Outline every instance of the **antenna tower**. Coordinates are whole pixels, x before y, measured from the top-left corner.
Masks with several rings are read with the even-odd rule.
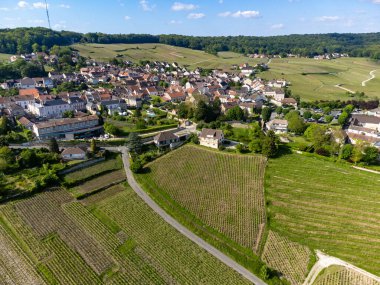
[[[48,8],[47,0],[45,0],[45,4],[47,19],[48,21],[49,29],[51,29],[51,25],[50,20]]]

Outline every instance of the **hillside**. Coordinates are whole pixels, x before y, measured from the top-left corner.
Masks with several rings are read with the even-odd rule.
[[[161,44],[76,44],[71,46],[80,52],[82,56],[94,58],[95,60],[107,61],[112,58],[117,57],[137,63],[141,60],[159,61],[176,62],[182,66],[186,66],[192,69],[199,67],[212,69],[217,68],[226,70],[230,70],[233,64],[239,64],[247,62],[253,65],[266,60],[252,59],[237,53],[229,52],[220,52],[217,57],[203,51],[195,50],[167,45]]]
[[[369,81],[363,86],[362,82],[370,78],[370,72],[374,70],[380,71],[380,64],[372,60],[363,58],[343,58],[332,60],[319,60],[304,58],[287,58],[283,59],[272,59],[270,63],[270,70],[259,74],[260,77],[270,80],[274,79],[283,78],[292,83],[290,88],[294,94],[299,95],[302,100],[348,100],[352,99],[346,89],[356,92],[364,92],[368,99],[374,98],[379,96],[380,82],[380,77],[375,72],[375,78]]]
[[[20,53],[31,52],[33,43],[49,48],[55,45],[67,45],[75,43],[95,43],[106,44],[123,43],[130,44],[153,43],[159,43],[205,51],[214,54],[221,51],[229,51],[243,54],[252,53],[279,54],[286,53],[299,54],[303,56],[312,56],[316,54],[331,53],[335,52],[344,53],[348,53],[352,56],[359,57],[371,57],[376,59],[380,59],[380,53],[378,50],[380,43],[380,33],[346,34],[338,34],[336,33],[326,34],[291,35],[266,37],[244,36],[212,37],[200,37],[176,35],[121,34],[88,33],[84,34],[66,31],[54,31],[44,28],[17,28],[15,29],[0,29],[0,53]]]

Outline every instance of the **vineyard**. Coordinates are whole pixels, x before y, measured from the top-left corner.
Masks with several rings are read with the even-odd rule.
[[[124,169],[120,170],[113,171],[97,177],[91,180],[85,182],[69,190],[74,194],[75,197],[80,197],[86,195],[87,195],[98,192],[98,191],[108,187],[108,186],[112,184],[116,184],[120,183],[126,179],[126,177]]]
[[[373,279],[357,272],[356,271],[339,266],[331,266],[321,273],[316,280],[313,285],[334,285],[338,284],[351,285],[380,285],[380,282]]]
[[[266,243],[263,251],[262,258],[269,266],[277,270],[283,275],[293,284],[302,284],[307,275],[308,271],[308,266],[312,252],[308,248],[297,243],[291,241],[277,233],[273,231],[269,231]]]
[[[249,284],[246,280],[237,273],[194,244],[172,228],[158,216],[128,187],[116,185],[78,202],[64,189],[53,189],[27,199],[10,203],[0,208],[0,284],[166,284]],[[85,207],[88,202],[91,206]]]
[[[314,249],[319,249],[330,255],[335,256],[377,275],[380,275],[380,221],[380,180],[378,175],[354,169],[348,166],[304,155],[293,154],[270,160],[266,173],[266,196],[268,200],[271,228],[283,236]]]
[[[73,172],[66,175],[65,175],[64,179],[66,183],[71,185],[81,183],[96,177],[102,174],[116,170],[121,169],[123,165],[122,164],[121,158],[122,157],[118,156],[115,158],[107,159],[107,160],[88,167]]]
[[[188,216],[193,216],[201,222],[223,234],[231,240],[247,248],[257,250],[266,219],[263,186],[263,181],[266,159],[261,156],[243,156],[226,154],[204,149],[199,147],[187,145],[170,153],[148,165],[149,173],[137,176],[138,181],[156,197],[161,196],[167,198],[166,202],[177,208]]]

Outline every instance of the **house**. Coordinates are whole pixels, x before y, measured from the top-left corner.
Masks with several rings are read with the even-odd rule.
[[[70,104],[66,102],[61,99],[55,99],[51,100],[37,102],[33,102],[33,103],[28,105],[28,108],[31,113],[35,115],[40,117],[53,118],[61,118],[64,112],[71,110],[72,110]]]
[[[33,123],[28,119],[26,117],[22,117],[18,119],[18,122],[25,128],[29,130],[32,130],[34,123]]]
[[[267,130],[271,130],[275,132],[276,133],[287,133],[288,124],[288,120],[274,119],[266,123],[266,128]]]
[[[29,104],[33,104],[34,100],[34,99],[33,95],[20,95],[12,97],[12,99],[16,104],[20,106],[24,109],[27,109]]]
[[[65,149],[64,149],[61,154],[62,159],[67,160],[84,160],[86,157],[86,151],[78,147],[70,147]]]
[[[166,92],[163,97],[164,100],[167,101],[174,102],[178,102],[185,101],[186,99],[186,93],[182,92],[172,92],[170,93]]]
[[[297,101],[293,98],[285,98],[281,100],[281,105],[284,106],[291,106],[297,108]]]
[[[99,120],[97,115],[89,115],[91,116],[72,118],[66,118],[55,120],[51,120],[44,122],[37,123],[33,125],[33,131],[39,139],[48,139],[53,137],[58,138],[74,139],[75,138],[91,137],[99,135],[102,131],[103,127],[99,125]]]
[[[380,117],[364,115],[360,114],[356,114],[352,116],[351,124],[346,131],[349,139],[352,144],[354,144],[358,141],[365,141],[371,144],[375,144],[380,141]]]
[[[142,104],[142,99],[138,97],[132,96],[126,96],[125,99],[126,104],[130,107],[141,108]]]
[[[165,131],[167,132],[161,132],[157,135],[154,138],[154,142],[157,147],[165,147],[169,146],[171,147],[177,143],[179,142],[179,137],[178,137],[171,132],[169,131]]]
[[[224,136],[222,131],[220,130],[213,129],[209,129],[203,128],[201,134],[200,132],[199,139],[200,145],[213,148],[218,149],[221,144],[222,144],[224,140]]]
[[[69,97],[68,101],[71,110],[82,111],[86,110],[86,105],[84,100],[78,97]]]
[[[36,82],[35,80],[31,78],[26,77],[22,79],[21,80],[19,86],[19,88],[24,89],[30,89],[35,87],[36,86]]]

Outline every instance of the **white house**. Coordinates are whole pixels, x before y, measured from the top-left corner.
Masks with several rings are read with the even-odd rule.
[[[222,130],[208,129],[204,128],[206,129],[202,129],[202,131],[199,136],[199,139],[200,145],[217,149],[222,144],[224,140],[224,136]]]
[[[288,123],[288,121],[287,120],[275,119],[266,123],[266,129],[268,130],[272,130],[276,133],[287,133]]]
[[[86,157],[86,152],[82,149],[78,147],[69,147],[71,148],[67,148],[62,151],[61,155],[64,160],[84,160]]]

